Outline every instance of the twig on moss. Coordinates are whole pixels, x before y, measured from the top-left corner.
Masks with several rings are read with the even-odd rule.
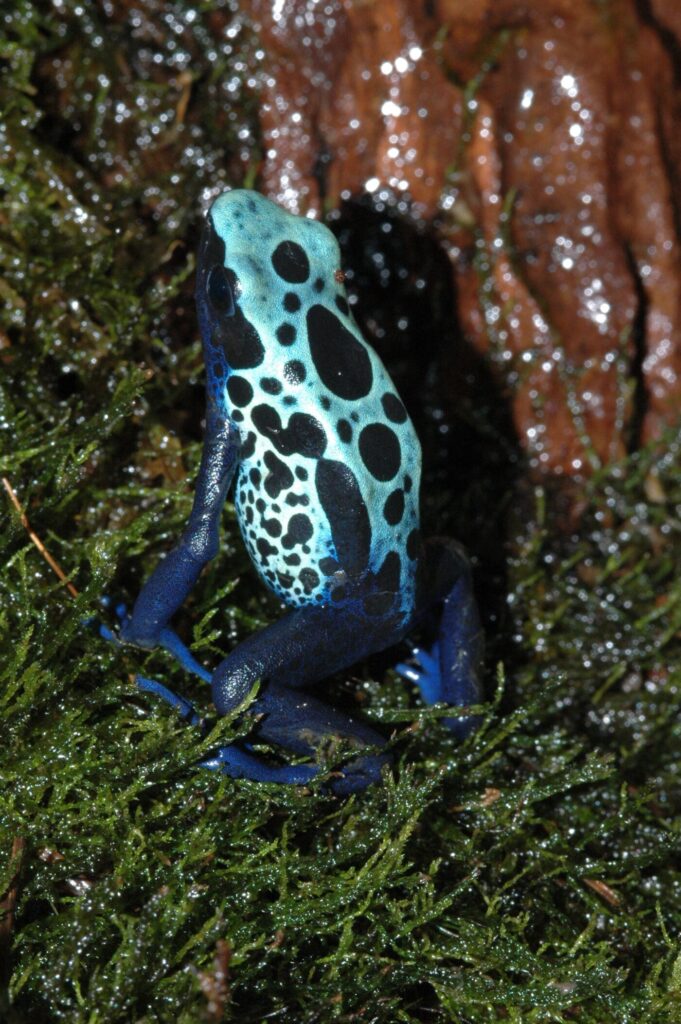
[[[72,597],[78,597],[78,591],[68,578],[62,568],[46,548],[39,537],[33,530],[14,490],[6,477],[2,477],[2,483],[11,501],[19,515],[21,522],[29,537],[58,578],[65,584]]]

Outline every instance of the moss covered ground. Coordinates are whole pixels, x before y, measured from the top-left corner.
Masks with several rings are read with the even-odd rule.
[[[217,189],[256,181],[259,145],[252,84],[262,57],[236,11],[224,3],[126,5],[15,2],[0,22],[0,294],[0,465],[35,533],[75,586],[75,597],[44,561],[6,491],[0,492],[0,1019],[9,1024],[238,1021],[654,1024],[681,1020],[681,878],[679,874],[681,710],[680,434],[595,472],[569,529],[555,493],[526,483],[522,461],[477,404],[444,432],[430,374],[409,363],[409,345],[381,351],[419,416],[426,452],[426,522],[462,536],[474,554],[488,644],[485,725],[460,746],[394,674],[390,658],[375,658],[332,683],[333,700],[354,704],[393,737],[394,768],[383,784],[345,801],[306,789],[231,781],[192,767],[206,752],[247,726],[220,719],[205,738],[134,687],[135,671],[162,679],[211,714],[206,692],[160,653],[118,652],[82,626],[104,592],[130,601],[188,514],[201,437],[202,367],[190,292],[199,210]],[[221,553],[205,572],[177,624],[200,658],[209,664],[280,611],[250,568],[228,505]]]

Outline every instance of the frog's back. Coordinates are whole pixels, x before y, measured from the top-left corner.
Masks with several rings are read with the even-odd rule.
[[[419,518],[420,446],[414,428],[379,357],[364,341],[350,313],[343,286],[338,245],[332,234],[318,222],[290,215],[257,193],[235,190],[218,198],[211,210],[213,232],[201,259],[223,260],[234,289],[235,307],[219,333],[227,364],[225,376],[211,381],[243,435],[235,501],[244,539],[256,567],[272,590],[290,605],[345,603],[369,585],[378,608],[381,594],[397,594],[401,615],[412,612]]]

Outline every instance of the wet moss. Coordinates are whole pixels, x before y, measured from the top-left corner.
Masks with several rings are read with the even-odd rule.
[[[82,626],[104,592],[130,599],[188,516],[201,439],[202,369],[190,294],[199,204],[226,184],[241,184],[257,162],[257,129],[248,84],[262,57],[230,4],[160,4],[153,10],[66,2],[51,6],[18,2],[2,21],[0,283],[0,465],[39,536],[80,592],[75,600],[43,561],[4,492],[0,587],[0,897],[1,1016],[9,1021],[286,1021],[651,1022],[673,1021],[681,994],[679,853],[681,656],[679,435],[595,473],[567,530],[559,495],[522,483],[522,465],[500,474],[509,439],[490,437],[484,405],[461,409],[458,452],[429,373],[417,369],[426,447],[426,516],[468,540],[476,557],[488,638],[488,713],[480,733],[459,747],[379,658],[335,684],[337,701],[361,700],[378,726],[394,731],[395,770],[380,786],[345,802],[311,791],[235,782],[193,769],[197,759],[245,727],[223,719],[205,739],[134,688],[134,671],[162,678],[210,714],[208,695],[159,653],[118,652]],[[229,508],[221,554],[205,572],[178,625],[208,663],[279,613],[251,573]],[[516,507],[502,566],[500,544],[485,541]],[[408,365],[409,345],[400,348],[398,372]],[[466,474],[452,467],[452,454],[465,458]]]

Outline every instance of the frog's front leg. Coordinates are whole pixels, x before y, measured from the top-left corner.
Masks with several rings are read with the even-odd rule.
[[[431,651],[413,648],[416,665],[397,665],[397,672],[418,686],[423,699],[427,704],[444,703],[454,707],[467,707],[481,702],[480,670],[482,657],[483,636],[473,592],[469,562],[460,545],[450,539],[434,538],[425,543],[424,550],[416,620],[423,621],[439,614],[437,640]],[[458,717],[444,718],[445,723],[459,738],[464,738],[476,728],[480,719],[474,716]]]
[[[122,641],[146,648],[161,644],[171,650],[190,671],[201,669],[168,624],[193,587],[203,567],[217,552],[219,545],[219,530],[220,516],[238,460],[239,450],[239,432],[232,420],[209,407],[204,444],[191,515],[179,542],[158,565],[138,596],[130,618],[122,624],[120,633]],[[200,674],[209,679],[204,669]]]

